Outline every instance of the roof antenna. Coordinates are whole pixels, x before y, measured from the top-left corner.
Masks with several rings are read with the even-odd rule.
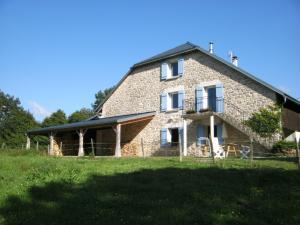
[[[230,59],[231,64],[233,61],[232,62],[233,58],[233,51],[229,50],[231,51],[228,51],[228,56]]]

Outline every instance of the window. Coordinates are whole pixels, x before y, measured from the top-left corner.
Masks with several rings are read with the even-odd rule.
[[[178,109],[179,107],[179,97],[178,92],[173,92],[175,93],[169,93],[170,105],[170,109]]]
[[[171,63],[171,76],[174,77],[178,76],[178,62],[174,62],[176,63]]]
[[[174,129],[170,129],[171,141],[171,146],[177,146],[179,142],[179,132],[178,128],[172,128]]]
[[[161,112],[173,111],[177,111],[184,108],[184,90],[178,90],[180,91],[176,91],[164,93],[163,92],[160,96],[160,106]]]
[[[183,76],[184,72],[184,59],[182,58],[180,58],[175,61],[173,60],[167,62],[163,62],[161,65],[161,80],[165,80],[172,79],[170,80]]]

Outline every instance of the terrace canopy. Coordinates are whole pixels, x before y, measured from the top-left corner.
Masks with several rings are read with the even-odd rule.
[[[37,135],[42,135],[49,136],[50,145],[49,146],[49,154],[54,156],[54,138],[56,134],[63,132],[74,132],[75,130],[78,135],[79,141],[78,156],[84,156],[83,140],[85,134],[87,130],[92,129],[107,128],[111,128],[114,130],[116,138],[115,143],[115,156],[120,158],[121,154],[121,127],[125,125],[149,121],[155,116],[155,112],[153,111],[151,112],[147,112],[132,114],[122,115],[110,117],[106,117],[102,118],[98,116],[95,116],[87,120],[79,122],[60,125],[36,129],[31,130],[27,131],[27,140],[26,149],[30,148],[30,137]]]

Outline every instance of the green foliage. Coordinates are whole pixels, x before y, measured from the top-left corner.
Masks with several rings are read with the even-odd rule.
[[[274,151],[279,152],[283,150],[296,149],[297,149],[297,145],[296,142],[286,141],[283,140],[278,142],[273,146],[273,150],[276,150]]]
[[[25,134],[27,130],[40,127],[40,126],[35,120],[33,116],[30,112],[24,110],[21,104],[19,99],[4,93],[0,89],[0,144],[4,143],[8,146],[12,147],[16,146],[20,147],[23,143],[24,144],[26,139]]]
[[[66,124],[68,121],[66,115],[63,110],[60,109],[50,115],[49,117],[46,117],[42,123],[42,126],[45,127],[56,125]]]
[[[68,122],[71,123],[82,121],[87,119],[94,115],[94,114],[93,110],[87,108],[83,108],[71,114],[68,118]]]
[[[279,107],[277,106],[269,106],[266,108],[262,108],[257,112],[253,113],[251,117],[243,123],[249,127],[255,132],[259,134],[262,137],[270,137],[274,134],[278,132],[280,132],[281,126],[280,128],[281,115],[281,111]]]
[[[95,99],[96,98],[93,104],[92,103],[92,107],[95,111],[96,109],[108,95],[115,87],[115,86],[108,88],[103,90],[102,92],[102,90],[98,91],[95,95]]]

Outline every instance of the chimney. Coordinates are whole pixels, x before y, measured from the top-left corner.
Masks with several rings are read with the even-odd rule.
[[[238,66],[238,57],[236,56],[232,56],[232,60],[233,66],[234,64],[237,68]]]
[[[209,53],[213,54],[214,52],[214,43],[213,42],[209,42]]]

